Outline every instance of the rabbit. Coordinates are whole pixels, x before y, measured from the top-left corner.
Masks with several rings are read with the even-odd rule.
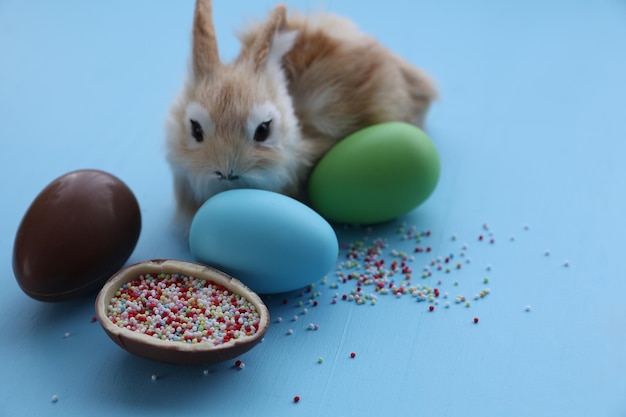
[[[210,0],[197,0],[194,12],[190,71],[182,89],[172,105],[166,125],[166,157],[172,172],[178,219],[187,228],[199,207],[214,194],[234,188],[257,188],[281,193],[307,203],[307,179],[316,163],[337,142],[354,132],[371,125],[388,121],[403,121],[423,128],[425,116],[437,93],[434,83],[426,74],[383,46],[373,38],[359,31],[350,20],[328,13],[313,15],[287,14],[286,5],[274,7],[266,21],[252,24],[239,34],[242,51],[232,63],[220,62]]]

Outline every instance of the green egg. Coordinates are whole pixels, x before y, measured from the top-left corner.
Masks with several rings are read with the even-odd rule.
[[[326,219],[334,222],[354,224],[372,224],[392,220],[412,210],[424,202],[433,192],[438,182],[440,171],[440,163],[437,151],[431,139],[420,129],[410,124],[398,122],[387,122],[365,128],[350,135],[331,148],[314,168],[310,177],[308,189],[312,207]]]

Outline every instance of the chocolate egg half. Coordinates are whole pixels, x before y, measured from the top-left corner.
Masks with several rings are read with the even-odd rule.
[[[15,238],[13,256],[13,269],[17,282],[25,293],[35,299],[43,301],[61,301],[99,290],[109,277],[119,270],[130,256],[137,242],[141,227],[141,217],[138,203],[132,191],[117,177],[99,170],[78,170],[66,174],[52,181],[34,200],[21,221]]]
[[[220,271],[202,264],[173,260],[155,259],[129,265],[111,277],[102,288],[96,300],[96,316],[108,336],[118,345],[132,354],[151,360],[182,365],[194,365],[214,363],[234,358],[248,351],[260,343],[269,325],[269,311],[260,297],[238,280]]]

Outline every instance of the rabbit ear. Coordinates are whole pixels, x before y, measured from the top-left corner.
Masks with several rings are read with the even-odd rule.
[[[255,70],[259,71],[269,65],[276,65],[279,67],[283,57],[293,46],[296,40],[297,32],[288,30],[286,19],[286,8],[283,4],[276,6],[271,13],[267,23],[262,29],[250,49],[250,54],[254,64]]]
[[[192,55],[194,75],[200,77],[210,72],[218,66],[219,62],[219,58],[216,35],[212,15],[212,4],[211,0],[197,0],[195,8],[193,28],[193,40]]]

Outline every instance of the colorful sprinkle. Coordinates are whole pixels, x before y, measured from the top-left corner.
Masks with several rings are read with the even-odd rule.
[[[293,401],[294,403],[298,403],[300,401],[300,397],[296,395],[295,397],[294,395]]]
[[[108,309],[108,318],[117,326],[163,340],[185,343],[209,343],[215,346],[256,334],[260,321],[260,316],[253,305],[241,295],[231,292],[224,287],[213,282],[179,274],[145,274],[122,286],[111,300]]]

